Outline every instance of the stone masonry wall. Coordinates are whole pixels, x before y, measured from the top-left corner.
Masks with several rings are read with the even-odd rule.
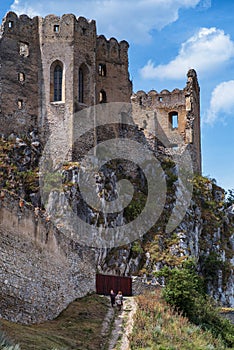
[[[183,90],[175,89],[171,92],[167,90],[162,90],[159,94],[157,91],[153,90],[147,94],[143,91],[139,91],[135,94],[133,94],[131,99],[133,111],[132,113],[134,121],[144,132],[146,137],[150,139],[152,134],[159,138],[159,139],[166,147],[171,148],[183,147],[185,146],[189,148],[193,164],[194,171],[197,173],[201,173],[201,156],[200,133],[200,121],[199,86],[197,80],[196,72],[191,69],[188,73],[188,78],[186,87]],[[178,122],[176,126],[173,125],[172,119],[172,115],[177,115]]]
[[[80,246],[56,230],[51,222],[39,212],[26,203],[20,208],[18,199],[7,192],[1,191],[0,224],[0,260],[1,268],[0,279],[1,287],[0,298],[1,302],[0,311],[0,316],[9,320],[24,323],[33,323],[55,318],[69,303],[75,299],[95,290],[95,262],[94,255],[92,251]]]
[[[18,17],[14,12],[9,12],[3,22],[1,29],[2,33],[0,37],[0,113],[1,123],[0,132],[8,134],[13,132],[22,133],[28,131],[37,126],[38,122],[38,68],[40,60],[40,56],[38,30],[38,17],[31,19],[25,15]]]
[[[96,79],[97,103],[99,103],[100,96],[99,95],[100,91],[103,90],[106,92],[106,96],[107,102],[130,102],[130,98],[132,93],[132,84],[129,79],[128,66],[128,52],[129,44],[125,41],[118,42],[116,39],[112,38],[108,40],[102,35],[97,37],[97,47],[96,62],[97,66],[96,71]],[[106,71],[104,75],[99,74],[99,64],[105,64]]]

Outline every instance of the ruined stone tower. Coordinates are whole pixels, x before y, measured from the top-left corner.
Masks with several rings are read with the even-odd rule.
[[[129,79],[128,66],[128,43],[124,41],[118,42],[112,37],[109,41],[103,36],[97,36],[95,21],[89,21],[82,17],[77,18],[70,14],[59,17],[50,14],[44,18],[38,17],[31,19],[25,15],[17,16],[14,12],[9,12],[3,21],[1,29],[0,51],[1,67],[1,124],[5,126],[3,132],[23,132],[37,126],[43,137],[52,132],[55,125],[62,120],[66,123],[72,123],[73,113],[85,107],[106,102],[129,102],[132,91],[132,86]]]
[[[109,102],[130,102],[132,93],[132,85],[129,79],[128,64],[128,43],[124,41],[118,42],[112,37],[109,41],[103,36],[97,36],[95,21],[68,14],[61,17],[49,15],[44,18],[38,17],[30,18],[25,15],[18,16],[12,12],[8,12],[2,23],[0,37],[0,113],[1,127],[0,132],[8,135],[13,132],[20,134],[37,129],[41,140],[46,141],[49,135],[53,133],[58,125],[66,126],[71,132],[67,140],[72,150],[73,144],[72,129],[77,122],[75,112],[92,105]],[[195,70],[189,70],[187,85],[183,90],[176,89],[171,92],[164,90],[159,93],[155,91],[151,91],[147,94],[141,91],[132,96],[133,118],[136,124],[145,131],[153,127],[158,132],[157,125],[154,125],[155,116],[165,132],[172,131],[179,132],[185,145],[190,149],[195,172],[201,173],[201,165],[199,88]],[[144,115],[151,111],[151,115]]]
[[[139,91],[135,94],[132,95],[133,116],[135,122],[145,132],[146,136],[151,134],[152,130],[154,130],[156,135],[158,134],[164,133],[169,136],[170,142],[169,147],[176,149],[182,145],[188,149],[189,149],[193,165],[194,171],[197,173],[201,173],[201,153],[200,130],[200,89],[198,84],[196,72],[192,69],[188,71],[187,78],[187,82],[186,86],[183,90],[175,89],[171,92],[167,90],[163,90],[159,93],[152,89],[148,94],[143,91]]]

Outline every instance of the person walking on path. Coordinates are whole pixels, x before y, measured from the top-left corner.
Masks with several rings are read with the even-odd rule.
[[[115,298],[115,300],[118,310],[121,311],[123,304],[123,296],[121,291],[119,291]]]
[[[116,295],[112,289],[111,289],[110,293],[111,305],[113,308],[115,304],[115,299]]]

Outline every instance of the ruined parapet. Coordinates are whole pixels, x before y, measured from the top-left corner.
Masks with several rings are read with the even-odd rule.
[[[97,44],[96,55],[96,65],[97,97],[97,103],[110,102],[130,102],[130,97],[132,93],[132,84],[129,79],[128,66],[128,51],[129,45],[126,41],[122,41],[118,42],[115,38],[111,38],[108,40],[102,35],[97,36],[96,46]]]
[[[38,17],[35,17],[31,18],[26,15],[23,15],[17,16],[17,14],[13,12],[8,12],[4,18],[2,22],[1,29],[2,36],[8,36],[8,39],[9,38],[16,35],[21,37],[23,39],[29,39],[35,32],[38,28],[37,27]]]
[[[113,62],[122,64],[126,62],[128,62],[128,52],[129,44],[124,40],[119,42],[114,38],[106,39],[104,35],[101,35],[97,36],[97,58],[107,60],[105,59],[112,60],[113,60]]]
[[[150,118],[149,113],[156,113],[160,125],[166,133],[171,131],[173,129],[177,129],[182,134],[184,130],[186,122],[185,118],[186,114],[185,109],[185,96],[183,90],[176,89],[171,92],[165,89],[159,93],[155,90],[151,90],[148,94],[143,91],[139,91],[132,96],[133,107],[136,113],[134,116],[135,121],[143,128],[150,132]],[[142,119],[141,113],[145,113],[149,120],[149,123],[145,123]],[[177,120],[173,120],[171,116],[172,112],[173,113],[177,114]]]
[[[152,135],[158,136],[159,140],[163,141],[165,147],[172,148],[185,147],[189,148],[193,163],[194,171],[200,173],[201,171],[201,158],[200,135],[200,117],[199,94],[199,88],[196,76],[196,72],[193,70],[188,71],[188,80],[187,85],[183,90],[175,89],[171,92],[165,89],[160,92],[153,90],[147,93],[143,91],[139,91],[132,95],[131,102],[132,100],[133,115],[134,121],[144,132],[149,139]]]
[[[186,99],[186,113],[185,142],[192,146],[192,150],[191,155],[193,159],[194,164],[196,164],[195,170],[197,173],[201,173],[201,144],[200,133],[201,135],[200,128],[200,88],[198,83],[196,71],[192,69],[190,69],[187,74],[187,85],[185,89],[184,88]]]

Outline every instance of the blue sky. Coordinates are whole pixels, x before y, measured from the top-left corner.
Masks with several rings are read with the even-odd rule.
[[[97,21],[98,34],[104,34],[107,38],[115,37],[119,40],[125,39],[129,42],[130,76],[133,81],[134,91],[141,90],[148,91],[152,89],[159,91],[163,89],[172,90],[177,87],[181,89],[185,86],[187,69],[193,68],[197,71],[201,92],[202,149],[203,175],[216,179],[218,184],[226,189],[234,189],[234,162],[232,152],[234,148],[234,29],[233,21],[234,1],[230,0],[100,0],[68,0],[64,1],[44,0],[5,0],[0,2],[0,14],[2,19],[7,11],[12,10],[19,14],[25,13],[30,16],[39,15],[44,16],[50,13],[61,15],[65,13],[73,13],[77,16],[81,15]]]

